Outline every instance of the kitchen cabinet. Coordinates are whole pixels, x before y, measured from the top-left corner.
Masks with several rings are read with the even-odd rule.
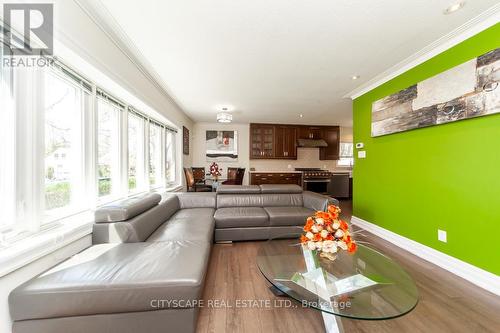
[[[302,186],[302,173],[296,172],[251,172],[250,177],[250,185],[274,184],[294,184]]]
[[[320,160],[339,160],[340,138],[340,127],[336,126],[323,127],[321,133],[321,138],[327,142],[328,146],[320,148]]]
[[[300,125],[270,124],[258,124],[252,123],[250,126],[250,159],[297,159],[297,139],[324,140],[329,146],[319,148],[320,160],[339,160],[340,131],[338,126],[322,126]]]
[[[300,126],[299,129],[299,138],[302,139],[313,139],[317,140],[322,138],[322,127],[320,126]]]
[[[297,159],[297,127],[282,125],[275,125],[275,153],[274,157],[280,159]]]
[[[250,159],[259,159],[274,158],[274,147],[275,143],[274,134],[275,125],[257,125],[251,124],[250,129]]]

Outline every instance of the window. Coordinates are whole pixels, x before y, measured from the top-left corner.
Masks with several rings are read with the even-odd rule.
[[[108,196],[115,196],[119,195],[120,189],[120,125],[120,114],[121,110],[119,106],[103,98],[98,98],[97,109],[98,113],[97,120],[97,126],[98,130],[97,139],[98,144],[97,155],[98,193],[99,197]]]
[[[2,129],[0,133],[0,195],[2,206],[0,210],[0,231],[7,229],[16,221],[15,210],[16,212],[16,195],[15,172],[16,151],[15,142],[16,113],[14,97],[14,74],[10,67],[2,67],[3,61],[3,50],[0,50],[0,80],[0,124],[2,124]],[[5,47],[0,40],[0,48]]]
[[[144,118],[129,111],[128,114],[128,188],[130,192],[136,192],[147,188],[144,177],[145,171],[145,138],[144,136],[145,122]]]
[[[66,208],[73,208],[79,204],[84,193],[81,192],[84,187],[83,180],[82,118],[84,104],[82,98],[83,90],[48,69],[45,78],[44,142],[44,208],[46,213],[53,216],[53,212]]]
[[[174,184],[176,179],[175,174],[176,176],[175,163],[175,133],[168,129],[166,129],[165,142],[165,177],[167,184]]]
[[[344,166],[351,167],[353,164],[353,143],[340,143],[340,158],[337,162],[337,166]]]
[[[154,187],[162,185],[162,127],[156,123],[150,122],[149,131],[149,179],[150,185]]]
[[[97,205],[175,182],[175,160],[174,144],[176,131],[157,121],[138,111],[131,112],[132,107],[111,96],[58,60],[50,67],[11,68],[3,66],[5,55],[0,51],[0,125],[0,196],[2,206],[0,210],[0,248],[22,238],[56,226],[70,220],[78,222],[79,218],[63,219],[72,215],[89,210]]]

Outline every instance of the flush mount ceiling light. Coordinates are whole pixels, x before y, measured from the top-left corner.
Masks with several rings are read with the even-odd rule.
[[[352,78],[352,80],[356,80],[360,78],[360,75],[354,75],[350,78]]]
[[[233,111],[233,107],[229,105],[220,105],[215,108],[219,111],[216,116],[217,122],[222,123],[230,123],[232,120],[232,114],[229,112]]]
[[[465,1],[461,1],[453,4],[447,7],[443,12],[446,15],[453,13],[464,7],[465,3]]]
[[[232,120],[232,115],[230,113],[224,112],[220,112],[218,113],[217,114],[217,122],[222,123],[230,123]]]

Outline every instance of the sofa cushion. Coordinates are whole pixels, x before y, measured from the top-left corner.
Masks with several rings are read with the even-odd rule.
[[[104,222],[116,222],[128,220],[140,214],[157,205],[161,199],[161,195],[156,193],[149,193],[147,194],[118,201],[108,205],[98,208],[95,212],[95,223]]]
[[[181,192],[174,195],[178,197],[180,207],[181,209],[190,208],[216,208],[216,193],[201,193]]]
[[[217,208],[238,207],[262,207],[262,198],[260,194],[217,194]]]
[[[172,241],[165,242],[122,244],[104,244],[93,246],[35,278],[14,289],[9,296],[10,312],[13,320],[20,320],[129,312],[154,310],[151,302],[155,300],[197,300],[201,295],[211,245],[206,242]]]
[[[213,237],[215,222],[213,217],[215,210],[211,208],[193,208],[189,209],[184,209],[180,210],[166,222],[157,229],[146,241],[149,242],[159,242],[176,240],[205,241],[211,244]]]
[[[209,217],[213,218],[215,212],[215,208],[187,208],[179,210],[170,218],[173,219],[180,219],[189,218],[193,219],[201,217]]]
[[[259,207],[231,207],[229,208],[219,208],[216,212],[214,217],[216,222],[216,228],[226,228],[252,226],[269,226],[269,218],[266,212],[263,208]]]
[[[167,197],[167,198],[152,208],[128,220],[119,222],[107,223],[94,223],[92,236],[93,240],[93,244],[108,243],[120,243],[143,242],[163,223],[171,217],[179,208],[179,203],[176,196]]]
[[[261,184],[263,185],[259,185],[262,193],[276,194],[279,193],[302,193],[303,191],[302,187],[297,185],[291,184]]]
[[[270,194],[261,194],[262,199],[262,203],[263,207],[271,207],[276,206],[283,207],[292,206],[296,206],[303,207],[303,198],[302,193],[277,193],[273,194],[269,193]]]
[[[302,195],[303,195],[304,207],[314,210],[319,211],[326,211],[328,206],[333,204],[338,206],[339,204],[338,200],[334,199],[334,198],[317,193],[309,191],[304,191]]]
[[[314,215],[315,211],[304,207],[264,207],[265,210],[269,216],[271,226],[295,226],[293,225],[301,226],[305,224],[307,217]]]
[[[261,193],[261,188],[257,185],[222,185],[217,188],[217,194],[257,194]]]

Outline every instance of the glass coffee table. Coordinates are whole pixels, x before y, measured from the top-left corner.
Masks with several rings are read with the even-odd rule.
[[[311,251],[299,244],[298,239],[278,239],[264,242],[260,248],[257,257],[257,264],[264,277],[272,284],[271,289],[277,295],[289,296],[299,302],[300,306],[313,308],[321,311],[327,332],[343,332],[341,317],[365,320],[378,320],[395,318],[410,312],[416,305],[418,301],[418,292],[415,284],[411,277],[392,259],[369,247],[359,244],[356,252],[351,254],[344,251],[339,252],[333,261],[319,256],[315,251]]]

